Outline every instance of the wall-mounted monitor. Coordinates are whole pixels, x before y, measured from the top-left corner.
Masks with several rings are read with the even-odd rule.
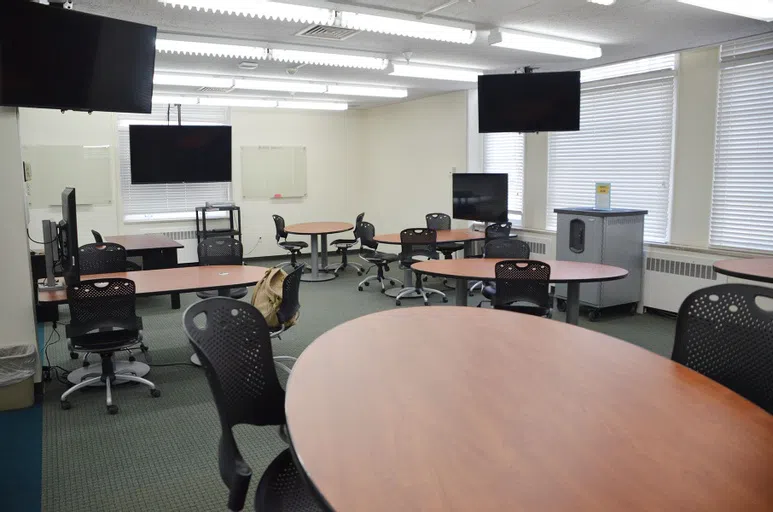
[[[566,72],[489,75],[479,76],[478,87],[479,133],[575,131],[580,130],[580,71]]]
[[[0,7],[0,105],[8,106],[48,108],[68,110],[146,113],[151,113],[155,51],[156,27],[88,14],[67,9],[17,0],[5,0]]]
[[[231,181],[232,171],[232,132],[230,126],[185,126],[131,125],[129,129],[130,135],[130,150],[131,180],[132,184],[182,183],[225,182]]]
[[[453,218],[483,222],[506,222],[508,218],[508,174],[470,173],[458,173],[453,175]]]

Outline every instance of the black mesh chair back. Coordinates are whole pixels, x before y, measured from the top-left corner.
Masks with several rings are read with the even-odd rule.
[[[773,312],[764,310],[756,303],[759,297],[773,300],[773,290],[765,287],[741,284],[724,284],[701,289],[689,295],[681,305],[678,315],[672,360],[684,365],[720,383],[773,414]]]
[[[512,224],[509,221],[507,222],[494,223],[486,227],[485,232],[485,242],[486,244],[491,241],[497,239],[508,238],[512,237],[510,233]]]
[[[367,221],[361,221],[359,228],[359,232],[361,247],[365,248],[366,247],[375,251],[377,250],[379,244],[375,240],[375,226]]]
[[[501,258],[530,259],[530,247],[526,242],[519,240],[508,238],[499,239],[493,240],[485,244],[482,255],[486,258]]]
[[[450,216],[444,213],[431,213],[426,215],[426,220],[427,228],[435,230],[450,230],[452,220]]]
[[[507,260],[496,263],[495,268],[496,294],[493,300],[494,308],[503,309],[516,302],[526,302],[542,308],[551,308],[551,299],[549,293],[550,266],[540,261],[528,260]]]
[[[125,248],[119,244],[109,243],[95,243],[84,245],[79,248],[79,267],[81,275],[123,272],[127,271],[127,256]]]
[[[67,327],[67,336],[71,338],[82,336],[92,331],[103,329],[107,330],[120,329],[131,331],[139,331],[142,327],[141,319],[136,316],[136,290],[135,283],[129,279],[117,278],[110,279],[88,280],[67,287],[67,298],[71,317],[70,323]],[[87,346],[89,338],[85,336],[81,345]],[[98,343],[98,337],[95,342]]]
[[[275,235],[276,240],[278,243],[281,239],[285,239],[288,237],[288,233],[285,230],[285,222],[284,218],[278,215],[272,215],[275,225],[276,234]]]
[[[256,491],[254,510],[259,511],[286,512],[311,512],[332,510],[323,504],[323,500],[314,490],[303,470],[299,470],[290,448],[288,448],[279,454],[269,465],[261,478]]]
[[[409,264],[414,262],[414,258],[421,256],[431,258],[437,258],[437,231],[427,228],[410,228],[401,231],[400,235],[401,243],[401,261],[405,264]]]
[[[95,240],[95,242],[99,243],[103,243],[104,242],[103,238],[101,234],[95,230],[91,230],[91,232]]]
[[[353,232],[355,240],[359,240],[361,236],[360,232],[360,228],[364,218],[365,214],[363,211],[362,213],[358,214],[356,218],[355,226]]]
[[[237,424],[264,425],[281,425],[286,423],[284,408],[285,393],[280,384],[274,365],[269,328],[262,314],[249,303],[225,297],[215,297],[198,302],[189,307],[183,315],[183,327],[205,370],[218,412],[222,431],[219,447],[219,465],[221,477],[229,490],[228,510],[242,510],[246,497],[252,472],[240,454],[231,429]]]
[[[238,240],[228,237],[216,237],[214,238],[208,238],[201,242],[198,247],[198,257],[200,265],[240,265],[243,261],[243,245]]]
[[[282,301],[277,312],[277,317],[279,321],[283,325],[294,317],[300,309],[299,294],[301,282],[301,277],[303,274],[305,264],[301,264],[286,276],[283,283],[283,290]]]

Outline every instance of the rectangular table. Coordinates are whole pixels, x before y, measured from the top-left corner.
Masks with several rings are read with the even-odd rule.
[[[177,251],[184,246],[169,237],[159,234],[142,234],[140,235],[126,235],[106,236],[104,241],[120,244],[125,248],[129,257],[141,257],[143,270],[151,270],[178,267],[178,256]],[[180,309],[180,293],[171,293],[172,309]]]

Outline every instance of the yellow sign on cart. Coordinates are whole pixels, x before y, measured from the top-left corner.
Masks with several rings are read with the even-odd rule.
[[[611,209],[611,183],[602,183],[596,182],[595,207],[597,209]]]

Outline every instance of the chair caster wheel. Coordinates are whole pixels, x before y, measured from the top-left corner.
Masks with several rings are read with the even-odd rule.
[[[79,354],[74,352],[70,352],[70,358],[74,360],[78,359],[79,358]]]
[[[428,276],[424,276],[423,278],[423,282],[427,282],[428,280]]]
[[[386,290],[382,288],[380,291],[382,294],[385,294]]]
[[[557,309],[561,312],[565,312],[567,308],[567,305],[565,300],[563,300],[559,299],[558,301],[557,299]]]
[[[363,272],[362,271],[358,271],[357,274],[358,276],[362,276],[363,274]]]
[[[159,389],[155,388],[150,390],[150,393],[153,398],[157,398],[161,396],[161,393]]]
[[[442,299],[443,303],[448,303],[448,299],[447,297],[443,297]]]
[[[428,301],[425,301],[424,304],[425,306],[429,306],[430,305]]]
[[[364,285],[366,286],[370,286],[370,282],[365,282]]]
[[[85,360],[84,360],[82,365],[84,369],[85,368],[88,368],[90,366],[90,362]]]
[[[128,359],[129,362],[135,362],[136,360],[137,359],[133,356],[130,356]]]
[[[395,281],[390,279],[389,281],[390,285],[394,286],[395,285]]]
[[[110,415],[114,415],[118,413],[118,406],[114,405],[111,405],[107,406],[107,411]]]
[[[358,286],[358,290],[361,291],[363,291],[363,287],[362,286]]]
[[[400,300],[396,300],[395,303],[396,306],[400,306],[401,305],[401,301]]]
[[[69,401],[65,400],[60,402],[60,405],[63,410],[68,410],[71,408],[71,404]]]
[[[474,292],[468,292],[468,296],[471,297],[475,296],[474,295]]]
[[[590,310],[588,314],[588,319],[592,322],[597,322],[600,317],[600,311],[596,310]]]
[[[149,350],[147,346],[141,344],[140,349],[143,353],[147,353]]]

